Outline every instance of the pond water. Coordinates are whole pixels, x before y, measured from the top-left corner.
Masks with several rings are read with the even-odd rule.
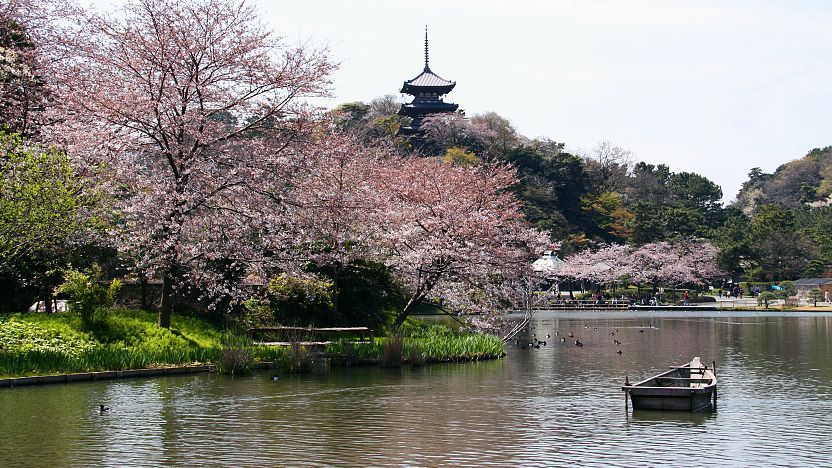
[[[623,465],[832,465],[832,315],[788,313],[692,313],[536,312],[530,332],[541,338],[550,333],[548,345],[539,349],[510,349],[508,357],[495,361],[395,369],[362,368],[334,369],[326,374],[283,376],[276,382],[266,372],[243,378],[201,375],[0,389],[0,459],[4,466],[166,464],[263,465],[436,465],[440,464]],[[626,375],[634,381],[695,357],[716,362],[720,394],[716,413],[700,414],[625,411],[622,384]],[[557,340],[570,331],[586,345],[581,348]],[[113,408],[102,416],[97,408],[101,402]]]

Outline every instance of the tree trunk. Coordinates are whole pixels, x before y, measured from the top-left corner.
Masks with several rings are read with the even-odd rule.
[[[423,295],[419,294],[414,294],[399,314],[398,314],[393,326],[393,330],[396,331],[401,327],[406,319],[410,314],[415,306],[423,299]]]
[[[158,326],[161,328],[170,328],[171,320],[171,316],[173,311],[175,298],[173,288],[173,272],[169,269],[163,276],[161,301],[160,305],[160,309],[158,317]]]
[[[340,317],[339,312],[339,278],[341,270],[340,266],[336,263],[333,267],[333,291],[332,295],[333,309],[333,316],[336,317],[336,321]]]
[[[141,272],[139,277],[140,279],[140,306],[142,310],[148,310],[147,297],[147,289],[148,283],[146,274],[143,272]]]
[[[44,280],[44,290],[43,294],[44,310],[45,313],[50,314],[53,312],[53,295],[49,276],[48,274]]]

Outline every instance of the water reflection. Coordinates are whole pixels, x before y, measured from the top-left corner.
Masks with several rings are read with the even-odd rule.
[[[690,452],[707,454],[709,464],[812,465],[827,464],[825,449],[832,424],[832,364],[827,357],[832,349],[832,317],[821,315],[744,314],[626,315],[615,313],[538,313],[526,336],[550,337],[541,349],[511,349],[506,359],[481,363],[441,365],[396,370],[369,368],[336,369],[327,375],[287,376],[274,383],[267,373],[244,378],[202,375],[8,389],[0,391],[0,457],[7,465],[80,465],[171,464],[258,465],[505,464],[698,465],[704,461]],[[625,411],[620,384],[655,374],[669,365],[687,362],[694,356],[716,361],[720,383],[718,412],[699,414]],[[577,348],[573,341],[559,342],[570,332],[586,344]],[[114,408],[107,415],[97,414],[101,402]]]

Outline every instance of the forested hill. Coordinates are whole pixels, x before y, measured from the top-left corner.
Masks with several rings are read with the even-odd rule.
[[[802,158],[794,160],[780,166],[771,174],[766,174],[759,168],[751,169],[748,180],[744,183],[736,198],[734,205],[748,215],[754,214],[761,205],[777,205],[789,209],[798,209],[804,207],[818,207],[832,205],[832,145],[821,149],[815,148]]]
[[[551,234],[563,246],[558,255],[565,256],[609,244],[624,243],[637,246],[653,242],[695,238],[708,240],[720,248],[719,260],[722,267],[734,277],[758,280],[777,280],[819,275],[830,269],[832,255],[832,147],[813,150],[804,158],[783,165],[773,174],[765,174],[758,168],[752,170],[734,204],[724,206],[722,189],[703,175],[690,172],[675,172],[667,165],[638,162],[630,152],[609,142],[602,142],[585,154],[570,154],[564,144],[547,138],[528,138],[518,133],[507,119],[492,112],[468,117],[458,113],[427,117],[423,127],[425,133],[420,152],[443,158],[450,164],[478,164],[481,160],[506,161],[517,169],[519,180],[515,190],[522,201],[527,220]],[[355,102],[338,106],[329,113],[336,124],[371,141],[378,138],[391,138],[405,152],[414,150],[409,142],[395,134],[404,119],[396,114],[399,105],[395,96],[385,96],[369,103]]]

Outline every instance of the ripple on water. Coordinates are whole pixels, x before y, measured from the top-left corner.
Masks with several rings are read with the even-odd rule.
[[[508,464],[633,466],[753,465],[825,465],[831,419],[832,362],[828,361],[830,317],[818,316],[698,316],[689,318],[608,314],[578,318],[564,314],[540,314],[533,323],[538,334],[573,331],[586,345],[582,348],[559,343],[538,349],[511,349],[508,358],[499,361],[395,370],[364,368],[331,371],[329,375],[288,376],[275,383],[267,375],[239,378],[206,375],[9,389],[1,391],[0,454],[6,465],[162,465],[179,464],[246,465],[283,464],[410,465],[469,464],[503,466]],[[649,376],[669,365],[685,362],[695,355],[717,362],[720,381],[718,412],[702,414],[647,412],[626,412],[620,386],[625,375],[632,380]],[[101,401],[114,408],[102,416],[95,409]],[[613,329],[621,347],[607,334]]]

